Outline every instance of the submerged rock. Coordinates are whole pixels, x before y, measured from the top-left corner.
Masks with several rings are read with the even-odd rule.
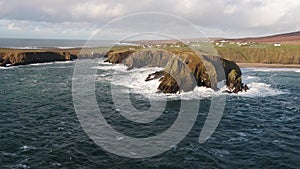
[[[238,65],[231,61],[229,61],[217,56],[210,56],[202,54],[200,55],[192,51],[185,51],[179,50],[175,51],[157,50],[141,50],[137,51],[133,50],[124,50],[122,51],[118,51],[108,52],[106,62],[115,63],[121,63],[127,65],[128,69],[144,67],[162,67],[164,70],[150,74],[149,74],[145,81],[153,80],[160,78],[161,83],[158,87],[158,91],[165,93],[177,93],[183,91],[191,91],[197,86],[205,86],[217,90],[217,82],[225,80],[228,88],[228,92],[232,93],[236,93],[243,90],[244,88],[241,77],[242,73]]]
[[[165,72],[163,71],[156,71],[156,72],[149,74],[147,78],[146,77],[145,81],[155,80],[156,79],[160,79],[161,82],[162,79],[161,78],[163,77]]]

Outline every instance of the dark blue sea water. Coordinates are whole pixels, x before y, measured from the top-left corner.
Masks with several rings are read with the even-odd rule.
[[[12,38],[0,38],[0,48],[6,48],[27,49],[32,49],[53,48],[65,48],[84,47],[82,46],[89,47],[109,46],[116,45],[123,45],[117,42],[119,41],[107,40],[89,40],[87,44],[86,45],[87,40],[71,40],[65,39],[67,40],[59,39],[32,39]]]
[[[219,94],[204,88],[197,88],[194,92],[183,94],[184,99],[191,102],[201,97],[197,119],[191,131],[178,145],[159,155],[150,158],[134,159],[117,156],[106,151],[93,142],[84,131],[77,118],[72,99],[72,78],[75,62],[59,62],[55,63],[38,64],[0,69],[0,168],[152,168],[300,168],[300,94],[299,90],[300,84],[300,69],[270,69],[266,68],[254,69],[243,69],[243,78],[250,88],[249,92],[236,95],[227,95],[225,108],[222,119],[213,135],[203,144],[199,144],[198,139],[210,106],[210,96]],[[128,87],[133,96],[132,101],[137,108],[142,110],[150,107],[147,96],[159,103],[160,99],[154,92],[153,84],[145,85],[141,80],[150,70],[143,69],[127,71],[119,65],[100,64],[97,68],[96,87],[97,102],[110,125],[114,125],[116,129],[124,134],[139,137],[147,137],[164,131],[172,124],[177,117],[180,109],[180,97],[168,100],[165,116],[158,119],[154,126],[141,125],[137,127],[133,124],[116,115],[118,111],[112,101],[110,80],[114,79],[111,85],[119,87],[118,93],[123,93]],[[111,76],[112,72],[111,67],[114,71],[118,81]],[[83,59],[77,62],[85,62]]]

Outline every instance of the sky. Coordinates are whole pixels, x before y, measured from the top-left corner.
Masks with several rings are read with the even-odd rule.
[[[299,20],[300,12],[300,1],[294,0],[186,0],[142,0],[138,1],[134,0],[29,0],[0,0],[0,37],[5,38],[34,38],[57,39],[87,39],[97,34],[96,30],[100,29],[102,35],[98,37],[108,40],[111,39],[123,39],[134,34],[149,32],[159,32],[163,35],[174,36],[180,36],[180,38],[197,38],[199,35],[191,28],[194,26],[201,30],[201,34],[208,37],[215,37],[234,38],[239,37],[262,36],[296,31],[300,31],[300,24]]]

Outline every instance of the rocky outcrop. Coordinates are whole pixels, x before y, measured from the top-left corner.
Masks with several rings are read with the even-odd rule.
[[[0,57],[0,66],[6,66],[10,65],[11,66],[24,65],[36,63],[41,63],[57,61],[70,61],[77,58],[77,56],[72,54],[69,52],[19,52],[15,52],[13,53],[1,54]]]
[[[146,67],[144,66],[153,67],[165,67],[174,54],[172,53],[161,50],[138,50],[140,51],[132,50],[124,50],[120,51],[112,51],[107,53],[107,60],[104,62],[116,63],[120,63],[124,64],[128,66],[128,69]]]
[[[149,74],[147,78],[146,77],[145,81],[152,81],[150,80],[160,79],[160,81],[162,81],[162,77],[163,77],[165,72],[163,71],[156,71],[156,72]]]
[[[158,91],[165,93],[175,93],[183,91],[191,91],[197,86],[205,86],[217,90],[217,82],[225,80],[228,87],[228,93],[232,92],[236,93],[244,89],[241,78],[242,73],[239,67],[234,62],[226,60],[217,56],[198,55],[192,51],[184,51],[180,50],[176,51],[154,50],[141,50],[137,51],[131,50],[108,52],[106,61],[112,63],[121,63],[127,65],[129,69],[134,68],[138,68],[147,66],[150,67],[160,67],[165,68],[161,71],[150,74],[146,79],[146,81],[156,79],[160,79],[161,83],[158,87]]]
[[[240,91],[244,91],[242,90],[246,91],[249,90],[248,86],[243,84],[242,81],[241,77],[238,72],[234,69],[232,69],[227,75],[226,86],[227,84],[228,90],[225,92],[232,93],[238,93]]]

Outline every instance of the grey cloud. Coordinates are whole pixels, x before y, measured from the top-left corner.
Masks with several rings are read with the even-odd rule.
[[[11,21],[9,24],[16,23],[13,25],[17,29],[18,23],[24,26],[32,24],[34,28],[45,29],[49,25],[56,25],[58,30],[66,29],[72,31],[86,30],[90,31],[94,28],[103,26],[106,23],[116,18],[136,12],[165,12],[185,18],[205,30],[214,30],[218,35],[229,36],[249,36],[270,34],[298,30],[300,25],[295,19],[300,15],[299,9],[300,5],[300,1],[290,0],[284,1],[280,0],[223,0],[225,1],[213,0],[209,1],[205,0],[147,0],[142,1],[128,0],[47,0],[34,0],[28,1],[12,0],[8,1],[4,0],[0,0],[0,19]],[[141,31],[149,29],[147,22],[151,22],[151,18],[146,19],[142,18],[134,18],[137,20],[128,20],[119,31],[123,30],[130,27],[133,22],[137,31]],[[181,29],[181,25],[175,22],[169,22],[162,19],[161,20],[156,18],[152,24],[153,29],[157,28],[164,29],[171,27],[175,29]],[[214,36],[213,31],[210,36]]]

